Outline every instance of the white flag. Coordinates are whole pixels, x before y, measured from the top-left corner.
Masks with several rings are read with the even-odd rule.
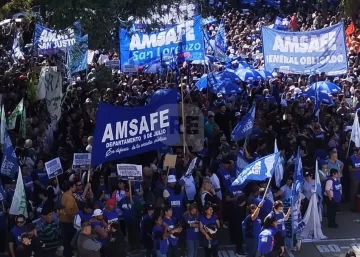
[[[4,140],[5,136],[4,138],[6,127],[6,121],[5,114],[4,105],[2,105],[1,110],[0,132],[0,142],[2,146],[4,144]]]
[[[355,113],[355,117],[354,122],[352,128],[351,137],[351,141],[353,141],[354,142],[356,147],[360,147],[360,132],[359,121],[357,113]]]
[[[275,178],[276,186],[279,187],[280,187],[282,179],[283,179],[284,170],[283,169],[283,165],[281,159],[282,157],[280,156],[277,166],[275,170]],[[274,151],[274,153],[278,152],[277,141],[275,138]]]
[[[25,192],[23,180],[20,167],[19,166],[19,170],[15,191],[9,213],[13,215],[18,215],[23,214],[27,219],[28,215],[27,210],[27,205]]]
[[[7,129],[10,130],[14,129],[16,125],[17,117],[22,115],[23,113],[24,107],[24,103],[23,99],[22,99],[10,115],[7,119]]]

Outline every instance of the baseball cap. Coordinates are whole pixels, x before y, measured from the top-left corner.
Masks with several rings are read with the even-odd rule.
[[[176,181],[176,177],[173,175],[169,175],[167,181],[169,183],[175,183]]]
[[[93,214],[92,217],[94,217],[98,216],[103,215],[103,214],[102,210],[98,209],[95,209]]]
[[[236,112],[235,115],[235,117],[241,116],[241,113],[240,112]]]
[[[217,97],[223,97],[222,93],[217,93]]]
[[[115,199],[108,199],[106,202],[107,205],[115,205],[116,203]]]
[[[153,205],[149,204],[144,204],[144,207],[145,211],[154,210],[154,209]]]

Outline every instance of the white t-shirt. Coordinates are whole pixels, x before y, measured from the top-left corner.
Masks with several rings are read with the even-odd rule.
[[[216,174],[215,173],[210,177],[206,177],[209,179],[210,179],[212,186],[215,191],[217,191],[216,194],[219,199],[222,200],[222,194],[220,188],[221,190],[220,182]]]
[[[187,199],[191,201],[194,200],[196,194],[196,190],[195,183],[193,176],[192,175],[190,176],[184,176],[179,180],[183,180],[184,182],[184,186],[187,198]]]

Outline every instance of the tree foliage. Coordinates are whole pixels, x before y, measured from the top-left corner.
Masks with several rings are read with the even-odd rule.
[[[0,8],[0,18],[3,19],[10,17],[8,16],[10,15],[19,12],[25,12],[29,10],[30,10],[31,6],[32,6],[33,2],[32,0],[13,0],[9,1]]]
[[[132,16],[136,18],[140,17],[145,18],[150,18],[152,13],[157,13],[161,15],[165,14],[168,10],[164,6],[172,6],[181,0],[64,0],[60,1],[56,0],[44,0],[54,12],[50,22],[50,23],[59,29],[63,29],[69,26],[76,20],[80,20],[85,33],[89,34],[89,48],[100,47],[115,47],[114,43],[117,39],[118,35],[118,28],[129,26],[128,18]],[[112,41],[114,45],[110,45]]]
[[[356,19],[356,16],[358,12],[358,9],[360,2],[359,0],[341,0],[340,5],[342,11],[345,17],[351,17],[353,20]]]

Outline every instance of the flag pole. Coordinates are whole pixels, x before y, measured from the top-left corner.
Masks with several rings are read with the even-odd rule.
[[[182,98],[181,105],[182,118],[183,126],[183,135],[182,133],[183,141],[183,153],[185,157],[186,147],[186,121],[184,111],[184,101],[183,84],[183,79],[180,73],[180,82],[181,98]]]
[[[263,196],[262,200],[263,202],[267,194],[267,189],[268,191],[272,178],[271,176],[268,182],[267,186],[265,190],[264,196]]]

